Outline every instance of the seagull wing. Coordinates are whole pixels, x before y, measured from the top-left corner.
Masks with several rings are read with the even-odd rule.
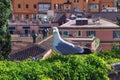
[[[82,49],[77,47],[74,47],[68,44],[63,42],[59,42],[57,46],[55,46],[56,50],[63,54],[69,54],[80,53]]]

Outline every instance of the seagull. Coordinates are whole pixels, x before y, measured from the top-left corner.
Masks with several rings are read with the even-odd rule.
[[[85,49],[81,47],[78,47],[73,44],[62,39],[59,33],[59,31],[57,27],[53,27],[53,49],[57,52],[58,52],[62,54],[80,54],[85,53]]]

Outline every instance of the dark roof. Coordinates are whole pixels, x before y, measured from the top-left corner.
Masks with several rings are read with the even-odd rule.
[[[117,21],[117,17],[119,17],[120,19],[120,12],[100,12],[98,13],[92,13],[93,15],[98,17],[99,15],[101,17],[109,20],[115,22]]]
[[[44,40],[39,43],[30,45],[26,47],[25,48],[10,54],[10,60],[24,60],[30,57],[34,57],[39,58],[39,59],[43,57],[48,50],[52,48],[52,36],[48,37],[48,38]]]
[[[56,15],[54,21],[54,22],[58,22],[64,14],[65,13],[56,13]]]

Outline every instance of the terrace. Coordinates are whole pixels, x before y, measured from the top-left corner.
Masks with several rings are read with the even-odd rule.
[[[119,26],[113,23],[107,21],[103,19],[101,19],[95,23],[93,23],[93,19],[89,19],[88,22],[88,24],[86,25],[76,25],[76,21],[74,20],[70,20],[66,23],[60,26],[59,28],[74,28],[85,29],[89,29],[93,28],[98,29],[109,28],[107,29],[112,28],[120,28]]]

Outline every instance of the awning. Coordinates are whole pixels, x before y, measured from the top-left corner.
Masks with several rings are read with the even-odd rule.
[[[30,27],[23,27],[23,29],[30,29]]]
[[[8,30],[15,30],[15,27],[8,27]]]
[[[45,26],[40,26],[39,28],[43,29],[44,28],[51,28],[51,26],[47,25]]]

